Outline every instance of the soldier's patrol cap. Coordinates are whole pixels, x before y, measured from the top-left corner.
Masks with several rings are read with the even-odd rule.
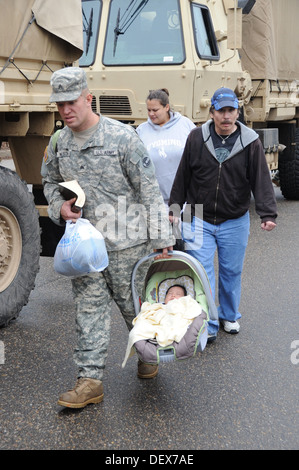
[[[77,99],[81,94],[83,90],[88,88],[87,83],[86,75],[84,70],[78,67],[68,67],[58,70],[53,73],[51,78],[50,83],[52,87],[52,93],[49,101],[52,102],[72,101]]]

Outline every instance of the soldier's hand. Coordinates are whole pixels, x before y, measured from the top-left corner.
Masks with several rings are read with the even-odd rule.
[[[68,220],[72,220],[72,222],[74,222],[81,217],[81,212],[76,213],[72,211],[72,207],[76,200],[76,198],[74,198],[64,202],[61,208],[61,216],[65,221]]]
[[[171,258],[171,255],[168,254],[169,251],[173,251],[173,246],[169,247],[163,248],[162,252],[157,255],[154,259],[156,260],[158,259],[162,259]],[[154,252],[155,252],[159,251],[155,249]]]

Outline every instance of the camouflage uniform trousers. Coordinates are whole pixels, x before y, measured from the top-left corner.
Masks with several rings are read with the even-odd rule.
[[[107,350],[110,340],[111,308],[114,300],[119,308],[129,330],[132,328],[132,321],[135,315],[131,286],[131,277],[135,263],[150,252],[149,244],[142,244],[128,249],[109,252],[109,265],[103,272],[72,279],[73,292],[76,309],[76,319],[77,345],[74,352],[74,360],[79,370],[78,377],[87,377],[102,380],[107,356]],[[136,275],[136,281],[139,293],[144,281],[148,263],[142,263]]]

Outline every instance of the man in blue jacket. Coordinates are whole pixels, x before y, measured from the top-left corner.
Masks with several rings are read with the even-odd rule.
[[[257,133],[237,120],[239,115],[239,102],[234,92],[228,88],[220,88],[214,94],[211,101],[210,120],[201,127],[193,130],[188,137],[182,158],[175,177],[170,197],[170,221],[179,216],[178,209],[182,209],[186,202],[191,210],[191,221],[182,221],[182,236],[185,242],[186,251],[199,260],[204,267],[210,280],[212,291],[215,297],[214,255],[217,247],[219,267],[219,285],[218,289],[219,305],[219,318],[226,332],[231,333],[238,333],[240,329],[238,320],[241,316],[239,309],[241,293],[241,277],[249,233],[249,208],[252,191],[254,196],[256,211],[261,219],[261,229],[271,231],[276,225],[277,210],[275,196],[263,148]],[[209,322],[209,336],[217,335],[218,326],[215,322]],[[196,208],[202,205],[202,216],[198,217]]]

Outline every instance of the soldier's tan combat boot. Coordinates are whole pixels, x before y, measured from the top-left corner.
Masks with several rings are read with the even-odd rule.
[[[82,377],[78,379],[75,386],[73,390],[70,390],[62,394],[59,398],[58,403],[59,405],[71,408],[82,408],[89,404],[93,403],[93,404],[101,402],[103,399],[104,394],[103,391],[103,385],[101,381],[96,379]]]
[[[158,365],[154,365],[143,363],[142,361],[138,360],[138,370],[137,375],[139,378],[146,379],[154,378],[158,373]]]

